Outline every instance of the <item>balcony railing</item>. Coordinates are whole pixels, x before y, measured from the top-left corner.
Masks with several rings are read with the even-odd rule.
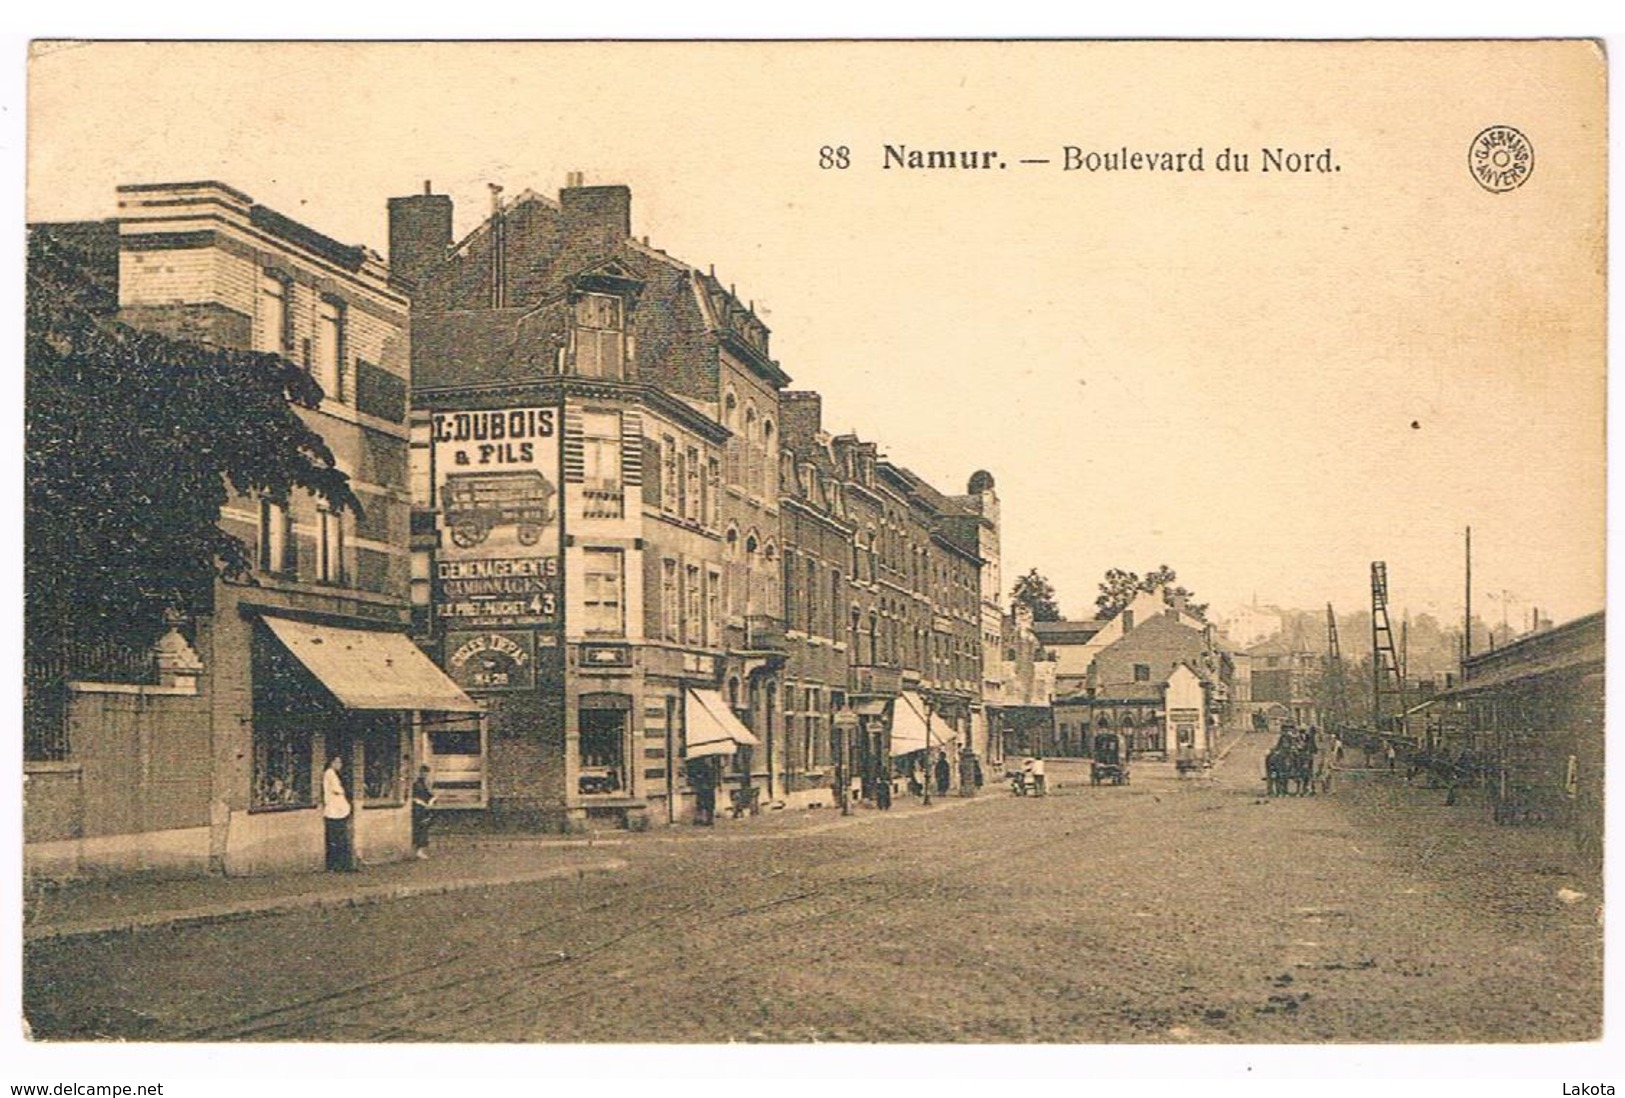
[[[849,692],[853,694],[876,695],[898,695],[902,689],[902,677],[901,670],[897,668],[866,665],[857,665],[849,668]]]
[[[583,517],[593,519],[616,519],[624,516],[624,492],[621,488],[587,487],[582,489],[583,505]]]
[[[745,642],[748,649],[758,651],[775,651],[782,652],[787,650],[784,624],[774,617],[766,615],[750,615],[745,618]]]

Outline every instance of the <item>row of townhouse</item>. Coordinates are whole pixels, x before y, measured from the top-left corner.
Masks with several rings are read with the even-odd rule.
[[[958,780],[1002,759],[1003,677],[997,500],[991,475],[977,472],[962,496],[946,496],[860,438],[825,432],[819,394],[791,389],[756,310],[716,277],[632,237],[630,190],[572,182],[554,199],[527,191],[504,203],[462,240],[453,240],[450,198],[426,192],[391,200],[390,252],[397,274],[411,285],[418,637],[464,691],[483,702],[488,717],[477,740],[460,724],[427,732],[425,753],[445,802],[483,808],[494,822],[571,829],[599,819],[635,826],[689,819],[708,794],[743,811],[871,798],[900,772],[945,754]]]
[[[410,775],[428,764],[443,808],[465,808],[501,824],[570,829],[598,820],[636,826],[690,819],[709,790],[726,808],[826,804],[867,795],[934,757],[997,766],[1009,728],[1049,705],[1031,630],[1000,613],[998,503],[991,475],[976,472],[963,495],[946,496],[860,438],[824,432],[818,394],[791,390],[756,311],[716,278],[632,237],[629,190],[571,184],[554,199],[524,192],[455,241],[451,199],[430,192],[389,200],[389,258],[341,243],[216,181],[120,187],[116,219],[32,228],[76,240],[118,292],[118,320],[198,343],[278,353],[312,372],[326,399],[300,415],[325,439],[363,504],[359,514],[330,511],[311,498],[230,498],[220,521],[249,548],[254,574],[215,582],[211,607],[161,640],[150,658],[120,664],[53,653],[47,675],[27,670],[25,860],[28,872],[59,876],[131,871],[248,873],[322,866],[321,770],[338,755],[357,810],[346,825],[363,861],[386,861],[408,853]]]

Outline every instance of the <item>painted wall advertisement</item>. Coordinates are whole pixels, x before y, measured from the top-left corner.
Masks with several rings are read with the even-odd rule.
[[[563,607],[562,531],[560,512],[560,410],[554,406],[435,413],[433,451],[441,537],[435,574],[437,610],[449,631],[526,626],[540,631],[534,643],[557,647]],[[500,647],[492,647],[483,658],[496,658]],[[448,656],[458,650],[448,634]]]
[[[478,691],[511,690],[530,690],[536,687],[535,650],[535,634],[530,631],[507,631],[487,630],[476,632],[449,631],[446,640],[446,669],[460,687]]]

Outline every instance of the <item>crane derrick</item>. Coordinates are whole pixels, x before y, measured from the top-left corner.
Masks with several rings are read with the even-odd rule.
[[[1385,561],[1371,563],[1373,674],[1373,724],[1378,733],[1387,732],[1403,735],[1405,731],[1405,711],[1403,671],[1395,645],[1388,609],[1388,587]]]

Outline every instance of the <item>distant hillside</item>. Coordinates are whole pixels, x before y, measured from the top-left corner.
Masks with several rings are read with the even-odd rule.
[[[1233,646],[1243,649],[1273,636],[1283,636],[1318,656],[1327,653],[1327,633],[1325,612],[1271,606],[1234,611],[1220,618],[1220,631]],[[1432,615],[1423,613],[1410,617],[1407,629],[1402,618],[1391,621],[1396,647],[1405,641],[1402,656],[1406,661],[1409,679],[1442,679],[1446,673],[1454,674],[1459,669],[1462,632],[1460,625],[1445,625]],[[1372,648],[1371,615],[1368,609],[1337,615],[1338,638],[1343,659],[1352,666],[1369,657]],[[1474,652],[1502,645],[1517,634],[1497,624],[1492,627],[1476,616],[1474,620]],[[1265,636],[1257,636],[1272,616],[1279,625]]]

